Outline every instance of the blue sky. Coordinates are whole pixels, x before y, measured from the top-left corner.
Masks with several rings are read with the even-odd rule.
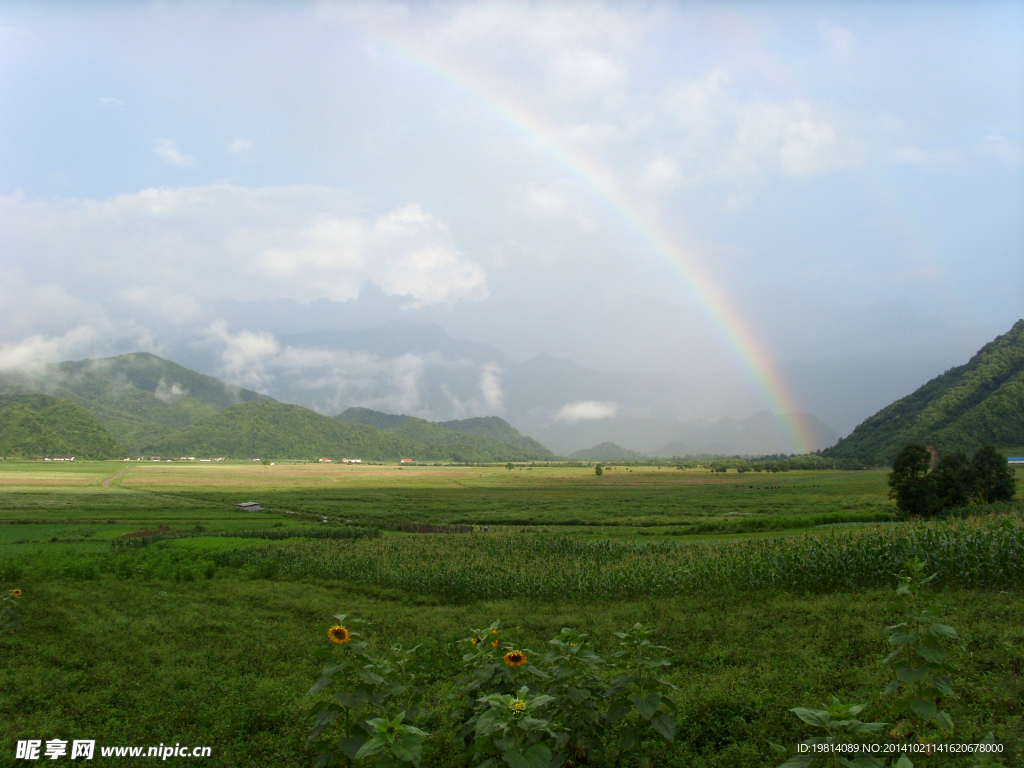
[[[695,301],[684,276],[644,240],[564,155],[580,152],[611,174],[633,204],[661,224],[729,299],[780,369],[862,363],[882,377],[901,366],[931,376],[960,361],[1024,314],[1024,7],[1019,3],[829,3],[435,3],[5,3],[0,10],[0,336],[7,360],[104,354],[132,348],[162,349],[252,331],[218,311],[223,299],[361,302],[384,294],[394,318],[440,323],[452,335],[495,344],[515,360],[546,352],[598,368],[689,375],[748,370],[717,324]],[[791,381],[794,393],[814,401],[810,382]],[[528,112],[543,131],[524,129],[516,110]]]

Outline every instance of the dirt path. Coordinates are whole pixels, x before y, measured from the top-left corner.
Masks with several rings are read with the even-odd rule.
[[[107,478],[100,483],[103,488],[109,488],[112,480],[126,473],[134,467],[129,466],[122,469]]]

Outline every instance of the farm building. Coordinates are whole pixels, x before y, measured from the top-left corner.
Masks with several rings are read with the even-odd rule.
[[[1010,464],[1024,464],[1024,457],[1008,457],[1007,461]]]
[[[411,458],[401,458],[400,460],[400,464],[402,464],[413,463],[415,460]]]
[[[356,464],[363,463],[361,458],[343,458],[342,461],[343,463]]]
[[[257,502],[248,502],[243,502],[234,505],[238,508],[243,511],[250,512],[257,512],[261,510],[261,505]]]
[[[327,458],[321,458],[317,461],[320,463],[331,463],[333,459]]]

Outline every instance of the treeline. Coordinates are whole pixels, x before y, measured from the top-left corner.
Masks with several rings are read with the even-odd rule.
[[[933,517],[945,511],[972,505],[1009,502],[1016,493],[1016,477],[1007,460],[991,445],[983,446],[969,459],[963,451],[952,451],[939,458],[935,449],[918,443],[904,445],[895,458],[889,478],[890,498],[894,499],[900,512],[908,516]]]

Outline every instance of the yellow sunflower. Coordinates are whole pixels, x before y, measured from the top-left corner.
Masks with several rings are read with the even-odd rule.
[[[509,653],[505,654],[504,659],[505,664],[511,667],[519,667],[527,663],[527,657],[522,651],[510,651]]]
[[[351,641],[351,637],[350,633],[345,627],[339,626],[333,626],[328,631],[328,637],[333,643],[340,644],[345,644]]]
[[[469,641],[474,646],[480,643],[480,638],[476,637],[472,637]]]
[[[22,590],[18,589],[14,589],[11,594],[15,597],[20,597],[22,594]]]
[[[499,645],[500,640],[496,638],[491,644],[492,647],[497,648]]]
[[[509,708],[514,715],[522,714],[527,708],[526,702],[521,699],[513,699],[509,704]]]

